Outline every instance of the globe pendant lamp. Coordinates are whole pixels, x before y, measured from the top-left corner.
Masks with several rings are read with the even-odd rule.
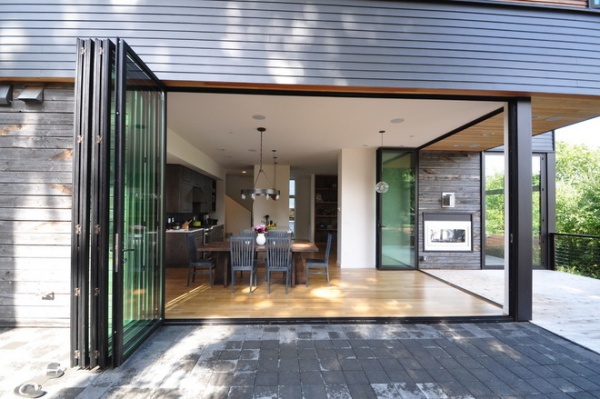
[[[376,188],[376,192],[382,194],[388,192],[389,188],[389,184],[382,180],[378,182],[377,183],[375,187]],[[383,134],[386,132],[382,130],[378,132],[381,134],[381,146],[383,149]]]
[[[267,199],[271,198],[278,199],[280,194],[280,191],[273,188],[258,188],[257,185],[260,175],[263,174],[271,187],[271,183],[263,169],[263,133],[267,130],[263,127],[256,128],[260,133],[260,159],[259,170],[255,179],[254,183],[253,188],[249,189],[241,189],[241,198],[245,199],[249,197],[253,200],[257,197],[263,196]]]

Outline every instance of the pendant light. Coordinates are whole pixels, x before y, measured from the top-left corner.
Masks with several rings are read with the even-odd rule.
[[[263,135],[266,130],[263,126],[256,129],[260,132],[260,159],[259,170],[254,182],[253,188],[249,189],[241,189],[241,198],[245,199],[249,197],[253,200],[257,197],[263,196],[267,199],[271,198],[275,199],[279,198],[280,191],[273,188],[258,188],[257,185],[259,178],[262,173],[268,182],[270,187],[271,183],[263,169]]]
[[[375,187],[376,191],[376,192],[381,194],[386,193],[389,189],[389,184],[382,180],[378,182],[377,183]],[[381,148],[383,148],[383,135],[386,131],[382,130],[378,132],[381,134]]]
[[[270,198],[274,200],[278,200],[280,196],[280,191],[276,189],[277,181],[277,157],[275,156],[276,150],[272,150],[273,154],[273,158],[274,178],[274,187],[275,193],[269,195]]]

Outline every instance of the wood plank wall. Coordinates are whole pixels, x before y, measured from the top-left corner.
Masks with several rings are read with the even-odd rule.
[[[0,106],[0,326],[69,326],[70,258],[70,237],[74,103],[72,85],[52,85],[44,87],[44,100],[42,104],[29,104],[17,98],[25,86],[14,86],[14,100],[10,106]]]
[[[438,268],[451,269],[481,269],[481,153],[473,152],[421,151],[419,155],[418,173],[420,230],[418,242],[419,254],[426,259],[419,259],[419,268],[424,269]],[[472,215],[473,225],[473,252],[423,252],[423,231],[422,214],[431,212],[436,213],[463,213]],[[441,196],[442,192],[454,192],[456,196],[456,206],[452,208],[441,208]]]

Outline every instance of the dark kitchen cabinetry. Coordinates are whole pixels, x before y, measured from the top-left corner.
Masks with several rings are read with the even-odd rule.
[[[337,238],[338,208],[338,198],[337,175],[315,175],[315,201],[314,208],[315,212],[314,217],[314,240],[317,245],[326,243],[328,234],[331,233],[335,242]]]
[[[201,212],[206,213],[216,211],[216,182],[212,179],[194,171],[184,166],[176,164],[167,164],[166,169],[166,213],[184,213]]]

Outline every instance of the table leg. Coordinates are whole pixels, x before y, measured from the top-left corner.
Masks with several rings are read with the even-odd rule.
[[[211,255],[216,258],[215,283],[218,284],[222,283],[224,287],[228,287],[228,280],[229,274],[228,270],[229,262],[229,252],[216,252]]]
[[[306,275],[305,258],[304,253],[300,252],[293,252],[293,257],[292,284],[291,282],[292,288],[296,284],[304,284],[306,281]]]

